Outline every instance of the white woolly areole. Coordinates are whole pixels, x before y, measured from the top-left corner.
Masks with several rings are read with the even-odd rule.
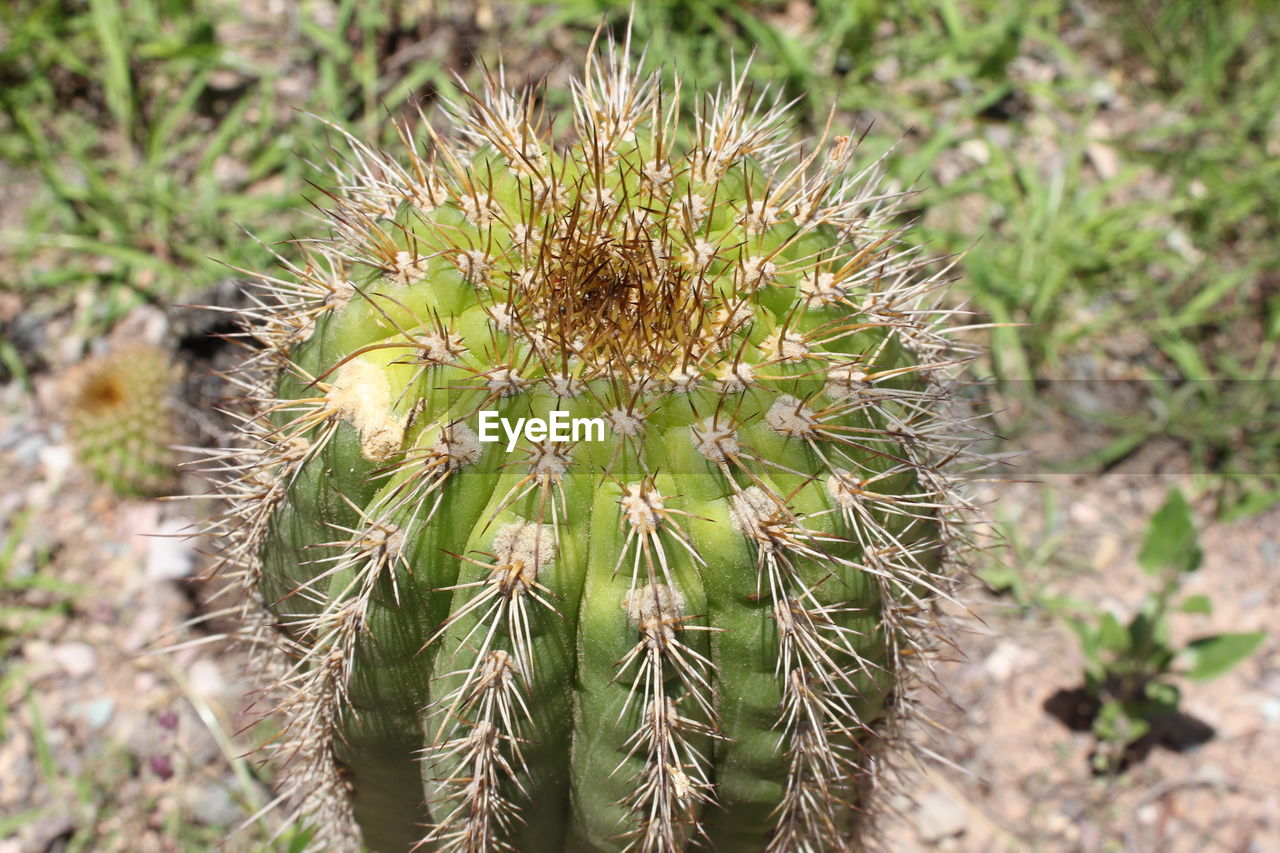
[[[559,206],[564,198],[565,192],[559,181],[555,180],[536,181],[531,188],[532,202],[536,208],[546,208]]]
[[[753,319],[754,313],[749,302],[743,301],[731,306],[727,305],[720,307],[715,316],[719,326],[736,331],[742,328]]]
[[[785,437],[804,438],[814,437],[819,423],[812,408],[801,405],[798,399],[789,395],[783,395],[769,408],[764,417],[766,424],[775,432]]]
[[[392,266],[386,273],[386,277],[394,283],[406,286],[414,285],[428,274],[428,258],[405,251],[399,251]]]
[[[456,423],[443,429],[440,437],[432,448],[432,455],[444,459],[449,470],[456,470],[474,463],[479,457],[482,451],[481,444],[476,433],[464,423]]]
[[[495,534],[492,545],[499,569],[511,572],[527,587],[531,587],[540,572],[548,566],[555,557],[554,528],[550,525],[540,525],[532,522],[518,521],[503,526]]]
[[[545,479],[556,482],[560,481],[572,463],[572,458],[567,450],[556,444],[549,445],[537,445],[531,458],[530,464],[533,475],[540,480]]]
[[[705,217],[709,207],[706,199],[699,195],[694,194],[682,197],[680,201],[680,211],[696,226],[700,224]]]
[[[694,270],[702,270],[708,267],[716,257],[717,249],[715,244],[703,238],[697,238],[684,256],[685,265]]]
[[[557,375],[546,377],[546,384],[557,399],[569,399],[579,396],[585,388],[585,383],[581,380],[572,376]]]
[[[700,374],[686,366],[682,366],[672,371],[668,376],[668,381],[672,390],[683,393],[687,393],[693,390],[697,385],[701,378]]]
[[[324,300],[325,304],[336,310],[344,309],[356,291],[356,284],[350,280],[343,279],[326,282],[329,291]]]
[[[624,597],[622,605],[628,616],[649,642],[667,643],[673,640],[685,608],[685,599],[681,593],[664,583],[646,585],[629,591]]]
[[[840,402],[848,401],[867,390],[870,386],[867,381],[867,373],[855,364],[848,364],[832,368],[827,375],[828,381],[824,389],[827,396],[833,400]]]
[[[514,311],[509,303],[502,303],[493,306],[490,310],[489,313],[493,323],[499,331],[506,332],[510,332],[515,322],[515,315]]]
[[[501,367],[489,372],[487,384],[490,390],[495,392],[502,397],[507,397],[515,395],[525,388],[529,381],[520,376],[515,370],[509,367]]]
[[[763,201],[755,200],[749,203],[740,221],[743,228],[750,235],[762,233],[780,221],[779,211],[777,207],[768,204]]]
[[[642,435],[644,430],[644,421],[642,417],[634,412],[619,407],[608,411],[605,416],[615,434],[622,437],[634,437]]]
[[[292,463],[306,458],[311,448],[311,442],[304,436],[293,436],[277,443],[272,446],[281,461]]]
[[[441,181],[432,174],[421,181],[414,180],[409,186],[406,198],[415,209],[423,213],[429,213],[437,208],[447,200],[448,196],[447,190]]]
[[[534,254],[542,240],[542,231],[521,221],[512,228],[511,237],[512,244],[518,248],[522,256],[528,258]]]
[[[665,161],[651,160],[642,167],[641,178],[653,192],[663,189],[670,183],[673,177],[672,167]]]
[[[356,358],[345,363],[337,370],[335,378],[326,395],[327,405],[332,412],[353,425],[359,433],[362,456],[372,461],[384,461],[399,451],[403,439],[404,429],[402,422],[391,410],[391,391],[385,370],[362,359]]]
[[[738,454],[740,445],[732,428],[717,421],[715,417],[709,417],[696,424],[692,425],[690,433],[693,446],[699,453],[712,462],[723,463],[730,457]]]
[[[645,534],[652,533],[659,526],[664,505],[661,495],[655,490],[642,483],[625,485],[622,497],[618,501],[627,521],[633,529]]]
[[[800,363],[809,355],[810,350],[804,338],[798,333],[790,330],[786,331],[779,329],[771,333],[760,346],[763,353],[771,360],[776,360],[781,363]]]
[[[800,282],[800,289],[803,295],[807,307],[823,307],[839,303],[845,292],[837,285],[835,274],[830,272],[815,272],[804,276]]]
[[[360,546],[370,553],[373,559],[378,562],[389,562],[398,560],[403,551],[405,539],[404,534],[400,527],[390,522],[380,522],[372,525],[361,537]]]
[[[717,388],[726,393],[736,393],[744,391],[755,381],[755,373],[751,365],[741,362],[730,366],[723,370],[717,379]]]
[[[730,521],[735,530],[745,537],[757,542],[763,547],[776,547],[776,538],[771,529],[774,524],[773,520],[778,511],[778,505],[759,486],[751,486],[731,496]]]
[[[456,266],[465,281],[473,286],[478,287],[486,283],[492,266],[492,260],[485,252],[479,249],[472,249],[458,253],[455,259]]]
[[[502,213],[501,209],[489,194],[481,191],[472,192],[464,192],[459,199],[459,207],[465,218],[473,225],[478,228],[483,228],[491,224],[499,218]]]
[[[607,187],[593,188],[584,189],[581,196],[584,209],[604,212],[608,212],[616,206],[616,202],[612,190]]]
[[[828,494],[844,508],[848,509],[853,507],[859,501],[861,483],[852,473],[846,470],[837,468],[833,470],[826,480],[826,487]]]
[[[742,261],[737,271],[737,287],[753,292],[762,288],[772,282],[777,273],[777,265],[763,256],[751,256]]]
[[[448,330],[430,332],[418,337],[419,352],[418,356],[421,361],[434,364],[448,364],[466,351],[466,347],[461,336]]]

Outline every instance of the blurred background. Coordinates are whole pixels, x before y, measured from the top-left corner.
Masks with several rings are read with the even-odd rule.
[[[886,797],[889,850],[1280,851],[1280,649],[1273,629],[1280,619],[1280,9],[1271,0],[657,0],[635,6],[632,45],[693,104],[751,56],[749,80],[790,100],[798,140],[827,124],[861,136],[866,162],[892,150],[887,171],[895,188],[915,188],[912,237],[943,255],[963,253],[953,297],[998,327],[979,333],[990,349],[976,366],[1002,452],[1025,451],[999,479],[972,485],[996,523],[992,550],[976,560],[952,660],[938,668],[951,699],[927,701],[935,753],[908,792]],[[237,270],[271,271],[292,236],[311,235],[343,143],[319,119],[340,123],[367,141],[394,144],[390,118],[433,109],[455,74],[473,82],[500,63],[512,83],[542,83],[554,114],[598,26],[625,33],[629,2],[582,0],[546,5],[496,0],[10,0],[0,8],[0,479],[0,851],[303,850],[308,835],[268,814],[270,771],[251,758],[245,660],[218,640],[216,588],[195,581],[205,564],[201,543],[183,536],[217,507],[154,498],[204,489],[173,448],[219,440],[217,369],[238,357],[227,314],[188,306],[242,304]]]

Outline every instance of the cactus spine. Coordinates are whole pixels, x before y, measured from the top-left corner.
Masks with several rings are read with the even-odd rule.
[[[940,380],[965,358],[946,334],[945,275],[897,240],[895,196],[878,191],[879,166],[853,169],[856,144],[841,136],[804,147],[788,144],[783,109],[739,82],[712,95],[686,125],[675,97],[629,67],[626,44],[594,51],[574,89],[573,143],[554,146],[533,98],[508,91],[501,74],[451,107],[453,133],[406,123],[398,157],[347,137],[354,154],[340,163],[328,238],[299,244],[304,259],[266,277],[251,331],[261,344],[233,379],[247,404],[239,448],[211,453],[232,508],[220,522],[226,571],[238,579],[244,635],[262,651],[283,729],[269,746],[282,767],[282,801],[317,828],[324,849],[429,850],[831,850],[861,847],[870,790],[909,694],[910,663],[938,643],[932,600],[945,592],[962,530],[942,463],[966,455]],[[563,414],[607,423],[605,439],[558,440],[544,428],[482,442],[485,411],[509,424]]]

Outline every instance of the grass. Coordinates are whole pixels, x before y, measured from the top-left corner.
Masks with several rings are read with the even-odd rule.
[[[397,34],[397,17],[379,5],[342,0],[327,27],[304,17],[286,33],[274,62],[263,62],[266,45],[234,44],[226,34],[253,22],[239,21],[224,3],[178,0],[21,0],[0,10],[0,136],[0,163],[40,185],[26,209],[25,222],[0,231],[0,289],[44,297],[56,307],[89,288],[94,298],[77,318],[85,336],[98,335],[140,302],[164,306],[197,294],[228,275],[227,265],[262,269],[271,256],[241,230],[250,227],[268,245],[287,238],[306,221],[297,199],[309,179],[323,181],[316,166],[336,142],[308,113],[336,118],[377,136],[386,112],[443,83],[446,70],[434,63],[405,64],[389,75],[379,66],[380,48]],[[14,373],[13,353],[6,349],[4,362]]]

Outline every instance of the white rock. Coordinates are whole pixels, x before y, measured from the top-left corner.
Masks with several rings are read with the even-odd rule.
[[[948,838],[962,834],[967,826],[967,813],[965,809],[940,791],[932,791],[920,800],[915,822],[917,832],[921,840],[927,843],[936,843]]]
[[[226,682],[219,667],[212,659],[202,658],[197,660],[192,664],[188,673],[189,682],[192,690],[199,696],[208,700],[219,698],[226,691]]]
[[[983,661],[983,670],[994,682],[1004,682],[1021,669],[1034,657],[1031,653],[1010,641],[1006,640],[1000,642],[990,655]]]
[[[70,676],[78,678],[86,676],[93,672],[97,666],[97,657],[93,648],[84,643],[72,642],[54,646],[51,651],[51,656]]]
[[[194,570],[195,564],[194,540],[190,538],[191,522],[184,518],[174,518],[161,521],[156,525],[153,535],[147,538],[147,553],[145,567],[146,576],[150,579],[160,581],[176,581],[190,576]]]

